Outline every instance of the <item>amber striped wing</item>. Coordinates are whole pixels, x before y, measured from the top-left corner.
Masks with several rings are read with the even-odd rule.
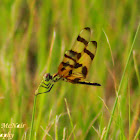
[[[96,51],[97,46],[97,42],[95,41],[90,41],[86,47],[84,49],[83,53],[81,57],[76,63],[73,69],[72,68],[72,73],[71,75],[67,77],[68,81],[75,82],[84,81],[84,80],[86,77],[88,73],[89,69],[91,65],[91,63],[94,58]]]
[[[58,74],[63,76],[65,78],[69,76],[70,76],[71,73],[76,63],[81,57],[83,53],[83,51],[85,47],[86,45],[87,47],[88,41],[89,43],[91,33],[90,28],[86,27],[88,28],[84,28],[80,33],[77,38],[77,39],[74,44],[71,50],[67,51],[66,52],[64,56],[64,58],[62,62],[60,64],[58,68]]]
[[[93,85],[99,85],[101,84],[87,82],[83,80],[86,78],[89,68],[93,59],[95,55],[97,46],[97,42],[95,41],[90,41],[89,43],[90,38],[90,34],[91,34],[90,28],[87,27],[82,30],[78,36],[77,39],[74,44],[71,50],[67,51],[64,56],[64,58],[60,65],[59,66],[58,70],[58,74],[68,81],[72,83],[86,84]]]

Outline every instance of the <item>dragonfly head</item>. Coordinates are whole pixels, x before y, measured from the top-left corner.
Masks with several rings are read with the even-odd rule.
[[[36,95],[49,92],[53,86],[54,85],[52,81],[52,75],[51,77],[50,73],[46,73],[43,77],[43,79],[40,84],[38,88],[35,92],[35,96]]]
[[[50,73],[46,73],[44,76],[44,80],[47,81],[48,81],[52,79],[52,75],[51,77]]]

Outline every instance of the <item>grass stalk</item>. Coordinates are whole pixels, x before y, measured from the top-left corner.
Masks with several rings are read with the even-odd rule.
[[[136,73],[136,74],[138,81],[139,87],[140,85],[140,78],[139,74],[138,67],[135,54],[135,51],[133,51],[133,54],[134,66]]]
[[[59,119],[57,115],[56,114],[55,125],[55,140],[58,140],[58,119]]]
[[[34,102],[32,116],[31,126],[30,135],[30,139],[28,140],[32,140],[33,135],[33,131],[34,121],[35,116],[36,104],[36,100],[37,96],[34,97]]]
[[[126,63],[122,76],[119,87],[117,93],[117,94],[113,108],[110,119],[108,124],[106,133],[105,138],[105,140],[109,139],[108,138],[109,132],[113,118],[115,110],[117,105],[118,97],[120,94],[120,92],[122,85],[125,73],[126,73],[126,68],[127,70],[128,64],[132,53],[133,47],[134,49],[134,44],[139,30],[140,24],[140,23],[139,21],[139,25],[138,25],[136,33],[134,37],[133,42],[130,49]]]
[[[129,96],[128,94],[129,102],[129,140],[130,140],[130,134],[131,128],[130,130],[131,126],[131,111],[130,113],[131,110],[130,105],[131,107],[130,98],[130,89],[129,80],[128,83],[128,90]]]
[[[113,53],[112,52],[110,43],[107,35],[105,31],[104,30],[104,29],[101,30],[104,32],[107,42],[108,43],[111,55],[113,65],[114,67],[114,62]]]
[[[137,105],[135,113],[132,120],[133,120],[131,125],[130,132],[130,140],[134,138],[134,135],[136,131],[138,122],[139,121],[139,117],[140,111],[139,112],[140,108],[140,103],[138,102],[137,101]],[[138,131],[136,134],[137,136]]]
[[[45,99],[45,96],[44,98],[45,94],[43,94],[42,96],[41,94],[40,101],[39,110],[37,120],[36,128],[36,132],[37,132],[39,128],[39,124],[42,116],[43,107]],[[55,38],[55,30],[54,30],[51,42],[51,45],[49,53],[48,61],[47,62],[47,66],[46,64],[47,70],[48,71],[50,71],[50,65],[52,56],[52,52],[54,44]],[[45,67],[45,71],[41,72],[44,73],[46,70],[46,69]]]
[[[140,135],[140,128],[139,128],[134,138],[134,140],[138,140],[138,136]]]
[[[70,112],[66,98],[65,97],[65,101],[68,114],[70,121],[72,129],[73,130],[74,130],[74,128],[72,120],[70,113]],[[74,139],[76,140],[76,137],[74,131],[73,131]]]

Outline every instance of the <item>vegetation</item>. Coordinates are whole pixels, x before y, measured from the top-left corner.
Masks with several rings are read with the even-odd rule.
[[[63,139],[76,139],[80,140],[84,139],[88,140],[95,139],[111,139],[116,140],[133,139],[138,140],[140,136],[140,51],[139,47],[140,41],[140,0],[110,1],[112,0],[105,1],[101,0],[97,1],[87,0],[82,1],[78,0],[73,1],[67,0],[37,0],[2,0],[0,3],[0,87],[0,111],[1,109],[0,121],[1,127],[3,123],[7,124],[25,124],[24,128],[19,128],[12,126],[8,128],[0,128],[0,136],[9,132],[14,134],[13,140],[17,140],[21,139],[26,140],[30,139],[31,123],[33,123],[32,138],[37,140],[54,139],[58,140]],[[98,44],[97,51],[87,78],[90,81],[100,83],[102,87],[97,87],[82,85],[76,85],[62,81],[57,82],[49,93],[39,95],[35,98],[34,94],[45,73],[56,74],[60,61],[61,63],[65,51],[70,49],[76,38],[79,33],[84,27],[89,27],[93,30],[91,40],[96,40]],[[33,113],[33,108],[35,112]]]

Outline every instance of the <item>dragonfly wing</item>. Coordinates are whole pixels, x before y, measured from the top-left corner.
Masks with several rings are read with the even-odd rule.
[[[63,76],[64,78],[71,74],[72,70],[74,67],[74,66],[81,57],[83,53],[84,49],[88,44],[89,40],[90,40],[91,32],[89,27],[87,27],[83,29],[78,36],[77,39],[74,44],[71,50],[67,51],[66,52],[64,56],[64,58],[62,62],[60,64],[58,68],[58,74]]]
[[[74,80],[75,77],[77,81],[77,77],[80,81],[84,81],[82,80],[85,79],[89,70],[91,63],[94,58],[96,52],[97,46],[97,42],[95,41],[90,41],[88,44],[87,48],[86,46],[83,52],[83,54],[79,60],[78,59],[77,63],[75,63],[73,70],[72,69],[71,75],[68,76],[67,79],[72,80]]]
[[[71,52],[72,54],[77,53],[75,54],[79,53],[82,53],[85,47],[86,45],[87,47],[89,40],[90,42],[91,31],[89,27],[87,27],[83,29],[79,34],[75,42],[72,47]]]

